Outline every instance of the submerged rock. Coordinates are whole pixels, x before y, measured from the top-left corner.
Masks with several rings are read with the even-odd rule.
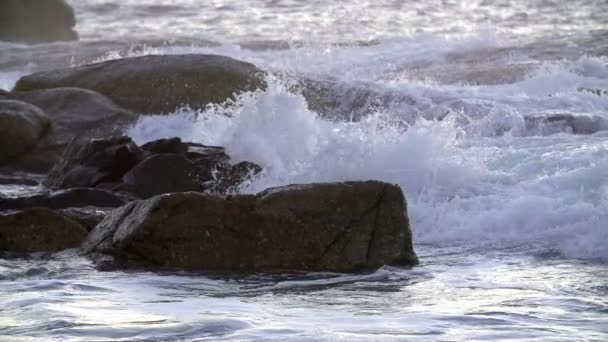
[[[78,247],[86,237],[87,232],[82,225],[62,214],[48,209],[39,208],[25,210],[14,214],[0,215],[0,252],[30,253],[39,252],[55,252],[66,249]]]
[[[8,100],[0,100],[0,165],[4,164],[8,161],[18,157],[36,147],[45,134],[50,124],[50,121],[46,114],[39,108],[29,104],[20,101]]]
[[[241,271],[248,272],[272,270],[343,271],[373,270],[385,264],[414,265],[417,261],[412,244],[405,199],[399,186],[373,181],[285,186],[267,190],[256,195],[238,195],[226,198],[195,192],[166,194],[146,200],[132,202],[110,213],[91,233],[82,247],[83,252],[93,258],[100,268],[143,268],[147,269],[170,268],[193,270]]]
[[[75,87],[93,90],[105,95],[119,105],[138,113],[168,113],[186,105],[195,108],[200,108],[212,103],[221,103],[234,98],[234,94],[266,87],[262,72],[252,64],[226,57],[214,55],[167,55],[161,56],[152,55],[148,56],[125,58],[72,68],[37,73],[22,77],[13,90],[18,91],[63,87]]]
[[[0,40],[30,43],[39,43],[57,41],[66,41],[78,39],[78,35],[73,29],[76,23],[74,12],[72,8],[63,0],[3,0],[0,4]]]

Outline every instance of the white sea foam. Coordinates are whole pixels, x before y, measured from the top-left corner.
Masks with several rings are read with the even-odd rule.
[[[608,143],[602,135],[585,137],[563,134],[547,137],[520,137],[509,133],[501,137],[486,137],[468,133],[451,116],[442,121],[418,120],[410,126],[393,118],[390,112],[381,111],[358,122],[337,122],[325,120],[309,109],[303,96],[289,92],[277,79],[270,79],[268,90],[241,95],[234,103],[197,112],[186,109],[169,116],[144,116],[127,132],[139,143],[163,137],[179,136],[186,140],[225,147],[235,161],[250,160],[264,167],[263,174],[242,190],[252,192],[268,187],[294,183],[352,180],[377,179],[400,184],[407,194],[417,243],[458,244],[476,244],[480,246],[542,245],[557,250],[568,257],[595,258],[608,258],[606,226],[608,222],[608,175],[603,171],[608,165]]]

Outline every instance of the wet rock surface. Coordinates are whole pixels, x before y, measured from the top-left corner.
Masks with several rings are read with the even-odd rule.
[[[43,252],[55,252],[70,248],[78,247],[86,237],[87,232],[81,224],[60,213],[44,208],[33,208],[16,213],[0,215],[0,252],[28,253]]]
[[[290,186],[270,189],[256,195],[238,195],[225,198],[207,194],[190,192],[161,195],[147,200],[132,202],[110,213],[91,233],[82,248],[83,252],[93,258],[100,269],[123,268],[208,270],[249,272],[273,270],[356,271],[374,269],[386,264],[414,265],[417,259],[412,247],[411,235],[403,193],[398,186],[374,181],[361,182],[329,183]]]
[[[223,148],[182,142],[179,138],[157,140],[139,147],[128,137],[119,137],[110,139],[93,139],[85,142],[75,141],[67,148],[58,164],[53,168],[43,183],[50,188],[61,189],[76,187],[100,188],[131,193],[143,198],[169,192],[198,191],[225,193],[236,189],[241,183],[262,169],[253,163],[243,162],[234,165],[230,164],[228,155],[224,152]]]
[[[20,91],[64,87],[75,87],[93,90],[103,94],[122,107],[138,113],[170,113],[181,107],[201,108],[211,103],[221,103],[234,98],[234,94],[264,88],[263,72],[252,64],[236,60],[228,57],[215,55],[172,55],[160,56],[150,55],[148,56],[125,58],[77,67],[37,73],[22,77],[15,86],[14,91]]]

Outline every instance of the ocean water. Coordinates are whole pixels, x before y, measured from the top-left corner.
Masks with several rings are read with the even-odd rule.
[[[147,1],[74,0],[81,41],[30,46],[0,42],[0,88],[10,89],[20,76],[38,70],[147,54],[214,53],[249,61],[268,71],[268,90],[241,94],[235,101],[196,111],[184,108],[169,116],[150,113],[125,131],[139,143],[172,136],[207,144],[225,146],[235,161],[250,160],[264,167],[263,173],[240,190],[253,193],[267,187],[302,182],[377,179],[400,184],[407,197],[416,250],[422,263],[411,269],[386,267],[369,274],[309,274],[261,275],[123,272],[99,272],[72,252],[18,259],[0,259],[0,338],[9,341],[276,341],[440,341],[469,340],[608,341],[608,52],[608,1],[348,1]],[[308,102],[294,84],[307,79],[328,85],[331,107]],[[0,188],[7,195],[37,190]]]

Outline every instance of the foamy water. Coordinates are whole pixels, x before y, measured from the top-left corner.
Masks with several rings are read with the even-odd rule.
[[[601,1],[559,2],[536,1],[422,2],[365,1],[320,3],[313,1],[213,2],[179,1],[86,1],[75,3],[82,41],[30,47],[1,43],[7,53],[0,56],[0,88],[9,89],[20,76],[36,70],[145,54],[215,53],[249,61],[268,71],[268,90],[242,94],[233,102],[195,111],[185,108],[170,115],[146,115],[126,131],[137,143],[173,136],[200,143],[225,146],[234,161],[248,160],[260,164],[265,170],[240,190],[253,193],[270,186],[304,182],[379,179],[401,185],[406,194],[416,249],[422,264],[412,269],[385,268],[369,274],[230,275],[126,272],[102,273],[69,252],[49,258],[0,259],[0,334],[2,340],[247,341],[328,341],[576,340],[599,341],[608,340],[608,152],[608,96],[600,93],[608,88],[608,4]],[[292,86],[303,79],[329,84],[334,107],[318,108]],[[543,123],[541,119],[560,114],[591,123],[594,134],[577,134],[567,122]]]

